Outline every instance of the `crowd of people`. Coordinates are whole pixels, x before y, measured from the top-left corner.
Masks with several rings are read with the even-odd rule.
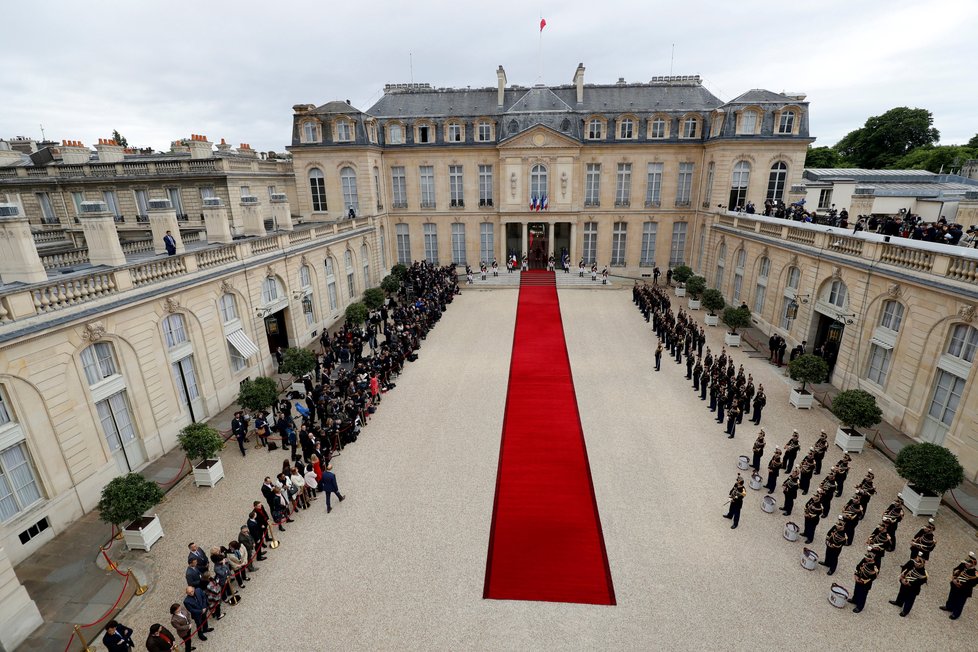
[[[753,407],[752,422],[759,426],[766,401],[761,383],[755,393],[752,375],[734,362],[724,348],[715,358],[707,345],[704,329],[681,309],[673,313],[667,287],[635,283],[632,298],[659,339],[653,354],[655,371],[660,371],[664,352],[681,367],[685,359],[685,380],[692,380],[692,387],[704,402],[709,391],[709,408],[721,425],[726,420],[726,435],[732,439],[749,407]],[[798,430],[794,430],[783,447],[776,447],[766,464],[767,482],[762,486],[760,472],[766,446],[765,432],[762,427],[753,443],[750,464],[752,489],[766,488],[768,497],[777,490],[779,477],[786,474],[780,486],[782,497],[781,514],[791,516],[798,495],[807,496],[812,489],[812,477],[821,475],[823,460],[829,448],[828,436],[824,429],[796,467],[796,461],[802,447]],[[854,589],[849,599],[856,614],[864,609],[868,593],[877,577],[885,554],[896,550],[896,531],[905,514],[901,494],[885,510],[880,523],[865,540],[866,552],[854,570]],[[854,492],[826,531],[824,555],[820,563],[831,577],[836,571],[842,549],[857,542],[856,528],[866,515],[870,499],[877,493],[871,468],[857,485]],[[909,614],[922,587],[928,580],[926,564],[936,545],[934,522],[932,518],[910,541],[909,560],[900,566],[897,597],[889,603],[901,607],[900,616]],[[803,536],[806,544],[813,544],[819,522],[830,519],[833,499],[842,496],[852,460],[846,452],[818,484],[805,504]],[[972,551],[951,572],[949,594],[941,609],[948,612],[951,619],[958,619],[978,580],[978,557]],[[739,473],[728,495],[728,510],[724,517],[732,521],[731,530],[738,527],[746,493],[745,478]],[[772,340],[770,361],[783,365],[784,346]]]
[[[237,410],[230,426],[244,456],[253,434],[255,449],[288,452],[277,475],[265,477],[259,489],[264,501],[254,500],[245,522],[227,544],[208,547],[194,542],[188,543],[185,595],[170,606],[170,629],[159,623],[152,624],[146,642],[147,650],[193,649],[193,636],[205,642],[215,623],[223,618],[222,605],[235,605],[269,550],[278,547],[275,537],[325,493],[326,513],[333,511],[332,496],[344,501],[330,460],[357,437],[406,363],[417,359],[419,346],[459,292],[455,266],[437,267],[421,262],[408,267],[399,292],[370,314],[365,325],[346,324],[333,333],[323,332],[315,370],[301,379],[306,392],[290,393],[271,411],[261,411],[252,419]],[[131,629],[111,620],[102,641],[108,650],[127,650],[133,646]]]

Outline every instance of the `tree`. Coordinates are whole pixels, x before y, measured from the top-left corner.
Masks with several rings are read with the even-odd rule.
[[[299,377],[312,371],[316,365],[316,359],[314,354],[310,351],[304,348],[298,347],[290,347],[284,351],[281,369],[284,373],[288,373],[296,377]]]
[[[949,146],[932,146],[919,147],[894,162],[890,167],[894,169],[920,169],[938,173],[942,172],[947,173],[954,168],[960,168],[966,160],[978,157],[978,147],[974,148],[962,146],[951,145]]]
[[[247,379],[241,383],[237,400],[237,404],[251,412],[256,413],[267,408],[277,401],[279,391],[276,383],[273,379],[266,377],[258,377],[253,380]]]
[[[368,308],[361,302],[355,302],[346,307],[345,315],[346,321],[349,323],[357,325],[361,324],[368,318]]]
[[[125,147],[129,146],[128,142],[126,138],[120,134],[118,130],[113,130],[112,134],[112,138],[116,143],[118,145]]]
[[[828,374],[828,365],[822,358],[812,354],[804,354],[789,362],[788,366],[789,376],[794,380],[802,383],[800,391],[804,393],[808,383],[818,383],[823,382]]]
[[[958,486],[964,480],[964,471],[956,456],[946,448],[930,443],[915,443],[905,446],[899,453],[895,461],[895,467],[899,475],[906,480],[909,485],[919,493],[938,496]]]
[[[839,153],[835,148],[827,146],[817,147],[809,146],[807,152],[804,168],[834,168],[845,167],[845,163]]]
[[[386,298],[383,288],[376,287],[374,288],[370,288],[365,291],[363,297],[363,303],[371,310],[376,310],[382,305]]]
[[[751,325],[751,314],[748,308],[742,306],[740,307],[731,307],[726,309],[723,314],[722,320],[730,329],[730,334],[736,334],[738,328],[745,328]]]
[[[407,275],[407,268],[404,264],[398,263],[391,268],[391,275],[399,281],[403,281],[405,276]]]
[[[928,110],[904,107],[896,107],[879,116],[871,116],[862,127],[849,133],[835,145],[835,149],[847,160],[858,167],[876,169],[888,167],[915,148],[935,144],[939,139],[939,131],[933,127],[933,116]]]
[[[830,410],[840,421],[852,430],[872,427],[882,420],[882,411],[877,405],[875,397],[864,390],[858,389],[841,391],[832,401]]]
[[[147,479],[139,473],[131,473],[114,478],[103,488],[97,508],[100,513],[100,519],[104,522],[120,527],[124,524],[128,524],[141,517],[143,513],[160,503],[165,495],[162,489],[156,482]]]
[[[970,139],[966,145],[967,147],[972,148],[978,148],[978,134],[975,135],[975,136]]]
[[[689,266],[683,265],[678,265],[673,271],[672,279],[681,286],[694,274],[693,270]]]
[[[709,315],[714,316],[716,312],[723,309],[726,305],[722,294],[718,289],[712,288],[704,291],[703,293],[702,304],[708,311]]]
[[[685,283],[687,293],[692,300],[698,300],[704,292],[706,288],[706,281],[705,277],[693,275]]]
[[[400,288],[401,284],[400,280],[392,275],[388,275],[383,278],[380,287],[389,294],[395,294]]]
[[[217,430],[205,423],[198,422],[190,424],[181,429],[178,439],[179,445],[190,461],[212,459],[223,449],[225,443],[223,438]]]

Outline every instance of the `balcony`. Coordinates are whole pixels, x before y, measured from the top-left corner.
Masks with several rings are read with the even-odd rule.
[[[390,205],[392,205],[392,209],[405,209],[409,206],[408,205],[406,201],[395,201]]]
[[[420,208],[425,209],[435,209],[436,205],[435,201],[431,200],[433,201],[421,201],[420,204]]]
[[[678,198],[675,203],[675,207],[680,208],[686,208],[691,206],[691,201],[687,199],[683,200]]]
[[[586,207],[599,207],[600,205],[600,201],[596,199],[591,199],[593,200],[585,200],[584,205]]]
[[[661,204],[660,200],[656,199],[647,199],[644,204],[646,208],[660,208]]]
[[[483,198],[479,200],[479,208],[493,208],[493,198]]]
[[[230,172],[290,173],[291,165],[285,161],[265,161],[254,159],[216,158],[204,159],[152,160],[148,161],[130,160],[114,163],[94,162],[82,164],[66,164],[31,167],[6,168],[0,169],[0,183],[16,183],[23,180],[40,178],[85,179],[166,177],[187,175],[222,174]]]
[[[460,199],[451,199],[450,202],[449,207],[459,209],[464,207],[464,200]]]
[[[615,206],[618,207],[630,207],[630,200],[626,199],[620,199],[615,201]]]

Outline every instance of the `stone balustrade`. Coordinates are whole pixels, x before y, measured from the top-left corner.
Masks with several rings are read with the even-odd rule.
[[[102,296],[116,292],[117,287],[115,281],[114,272],[98,272],[45,283],[38,284],[30,290],[36,312],[40,314],[60,310],[69,306],[93,300]]]
[[[128,268],[133,286],[139,287],[184,274],[187,270],[184,256],[170,256],[165,258],[144,263]]]
[[[35,244],[41,244],[66,240],[69,238],[64,229],[49,229],[51,230],[37,231],[32,232],[32,236]]]
[[[136,240],[124,242],[121,243],[122,250],[126,255],[153,251],[153,242],[149,239],[145,239],[143,240]]]
[[[87,249],[78,249],[70,251],[50,254],[39,255],[44,269],[57,269],[82,264],[89,262],[89,253]]]
[[[198,268],[203,269],[220,265],[236,261],[238,248],[237,245],[230,245],[215,249],[207,249],[196,253],[196,256]]]

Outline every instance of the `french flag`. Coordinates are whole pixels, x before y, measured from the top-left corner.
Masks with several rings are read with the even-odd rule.
[[[531,211],[536,210],[537,210],[538,202],[536,196],[531,197],[530,207]]]
[[[544,195],[541,204],[542,202],[542,209],[546,211],[549,207],[549,201],[548,196]]]

